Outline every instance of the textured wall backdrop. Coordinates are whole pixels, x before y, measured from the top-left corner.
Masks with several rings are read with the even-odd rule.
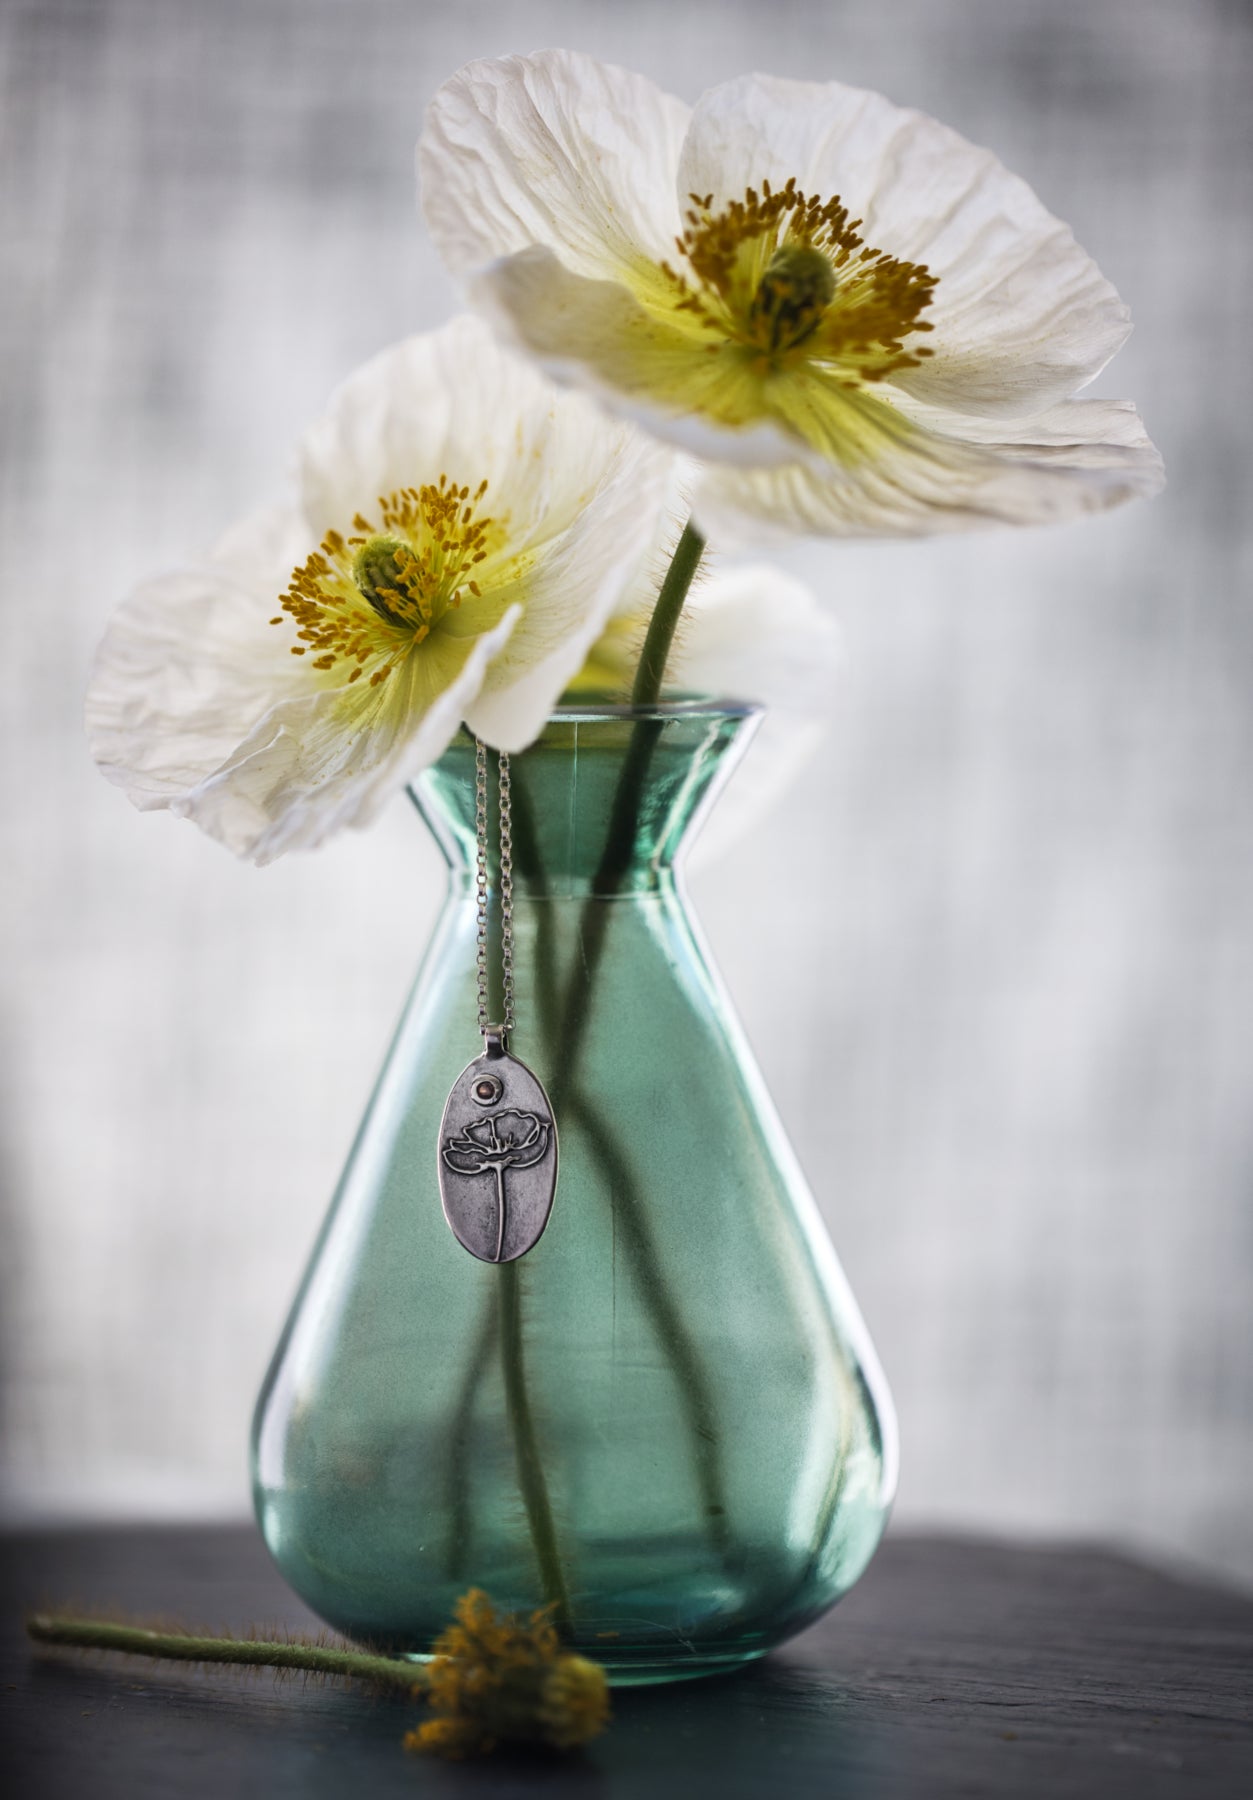
[[[291,444],[343,372],[391,339],[441,320],[454,298],[415,222],[410,157],[425,97],[465,58],[562,42],[640,67],[684,95],[751,66],[873,85],[991,145],[1063,215],[1133,305],[1138,331],[1100,387],[1138,399],[1172,476],[1161,501],[1060,531],[915,545],[797,550],[790,559],[843,618],[849,653],[828,747],[758,836],[694,884],[706,926],[874,1333],[900,1405],[905,1453],[900,1518],[1120,1538],[1253,1578],[1253,1119],[1249,1102],[1253,957],[1249,564],[1250,12],[1228,0],[674,0],[423,3],[418,0],[6,0],[0,11],[5,171],[2,526],[4,1391],[9,1507],[32,1512],[244,1509],[248,1408],[440,896],[439,860],[401,799],[373,833],[257,874],[182,825],[137,815],[90,767],[78,722],[88,658],[111,605],[139,575],[184,557],[281,484]],[[816,1044],[840,1081],[817,1093],[809,1075]]]

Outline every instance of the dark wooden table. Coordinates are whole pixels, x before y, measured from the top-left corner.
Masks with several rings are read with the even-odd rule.
[[[1172,1578],[1115,1555],[1086,1550],[1024,1548],[981,1541],[890,1537],[861,1585],[827,1619],[760,1665],[734,1677],[615,1694],[615,1724],[584,1756],[562,1761],[516,1758],[452,1766],[404,1754],[399,1739],[415,1715],[411,1702],[291,1678],[153,1667],[137,1662],[33,1649],[22,1636],[22,1611],[38,1606],[110,1607],[225,1630],[255,1624],[308,1628],[310,1617],[282,1585],[250,1529],[149,1527],[12,1536],[3,1541],[3,1769],[6,1791],[20,1800],[139,1800],[183,1796],[229,1800],[454,1795],[493,1800],[553,1794],[560,1800],[756,1800],[887,1800],[891,1797],[1098,1800],[1253,1796],[1253,1599]]]

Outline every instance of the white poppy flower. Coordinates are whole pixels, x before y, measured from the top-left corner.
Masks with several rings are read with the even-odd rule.
[[[612,424],[589,400],[555,391],[525,362],[500,350],[485,324],[467,316],[384,352],[348,379],[302,444],[296,500],[245,522],[203,564],[143,584],[116,612],[98,652],[85,708],[93,751],[104,772],[141,808],[164,808],[191,819],[237,854],[260,864],[371,820],[384,800],[437,758],[463,721],[493,747],[516,752],[533,739],[607,621],[653,535],[671,458],[628,426]]]
[[[702,826],[694,854],[700,863],[709,863],[751,832],[777,803],[783,791],[820,744],[831,722],[833,692],[841,656],[841,634],[831,615],[802,581],[765,562],[706,569],[689,592],[667,663],[662,699],[688,694],[759,703],[764,711],[742,765]],[[624,597],[622,606],[608,622],[567,694],[572,701],[600,694],[622,699],[629,692],[656,592],[656,557],[649,557]]]
[[[1158,489],[1162,464],[1130,404],[1073,398],[1110,358],[1129,332],[1128,310],[1067,229],[992,156],[932,119],[855,88],[750,75],[710,89],[691,110],[640,76],[572,52],[469,63],[436,94],[419,148],[423,206],[434,239],[478,306],[559,379],[577,382],[707,460],[694,511],[703,529],[741,536],[745,515],[782,528],[831,535],[909,535],[1060,519]]]
[[[670,659],[673,684],[709,694],[751,699],[763,705],[763,715],[740,767],[701,828],[693,853],[700,864],[715,860],[771,815],[786,788],[823,743],[833,717],[833,696],[842,654],[842,635],[832,615],[803,582],[771,564],[745,563],[714,571],[691,595]]]

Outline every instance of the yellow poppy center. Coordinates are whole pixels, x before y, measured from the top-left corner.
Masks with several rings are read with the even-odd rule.
[[[441,475],[437,484],[401,489],[380,498],[378,522],[357,513],[349,535],[330,529],[315,552],[293,572],[274,625],[288,617],[298,626],[292,655],[311,655],[313,668],[325,671],[344,665],[349,683],[359,679],[368,663],[370,684],[377,685],[467,596],[482,597],[473,571],[487,556],[500,534],[496,520],[477,511],[488,487],[485,480],[473,492]]]
[[[932,330],[922,314],[931,301],[938,280],[925,265],[901,260],[866,243],[841,199],[806,196],[791,178],[781,191],[766,182],[715,212],[712,195],[693,195],[676,245],[686,267],[661,266],[675,293],[674,304],[720,340],[741,347],[762,373],[788,366],[799,359],[828,362],[846,377],[875,382],[932,354],[915,336]]]

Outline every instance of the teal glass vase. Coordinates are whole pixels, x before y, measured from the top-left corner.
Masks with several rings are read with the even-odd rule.
[[[290,1585],[334,1628],[389,1652],[423,1657],[470,1585],[512,1611],[550,1605],[564,1637],[621,1683],[668,1680],[723,1671],[761,1655],[829,1608],[863,1571],[882,1533],[896,1477],[895,1424],[878,1363],[818,1213],[691,915],[679,873],[685,844],[752,733],[753,709],[690,700],[655,708],[561,708],[534,745],[512,759],[516,1018],[510,1046],[548,1088],[560,1139],[560,1172],[549,1226],[535,1248],[515,1263],[476,1261],[448,1230],[438,1197],[437,1140],[448,1090],[482,1045],[476,1030],[475,750],[464,732],[416,784],[413,797],[450,863],[449,896],[260,1394],[253,1431],[254,1504],[267,1546]],[[493,757],[492,907],[499,910]]]

